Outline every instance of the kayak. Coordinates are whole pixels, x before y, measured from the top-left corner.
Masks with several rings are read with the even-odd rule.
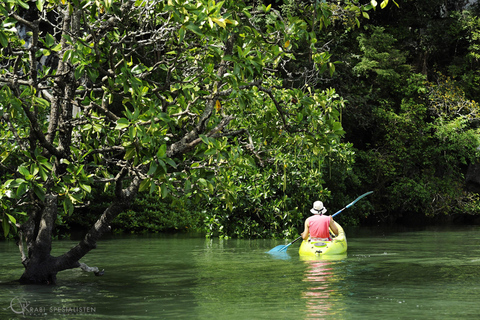
[[[339,232],[338,236],[334,237],[332,241],[323,241],[321,240],[317,241],[313,241],[310,239],[302,241],[299,251],[300,256],[325,256],[342,255],[346,255],[347,247],[347,241],[345,233],[343,229],[339,224],[335,222]]]

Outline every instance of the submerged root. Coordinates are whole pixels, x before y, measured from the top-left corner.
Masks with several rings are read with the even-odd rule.
[[[90,272],[95,272],[93,273],[97,276],[101,276],[104,275],[104,269],[101,270],[101,271],[97,268],[99,267],[90,267],[84,263],[80,263],[80,267],[83,271]]]

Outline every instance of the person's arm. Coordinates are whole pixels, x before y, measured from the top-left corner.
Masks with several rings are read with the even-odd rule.
[[[335,235],[336,236],[338,236],[339,232],[339,231],[334,220],[333,221],[333,217],[330,217],[330,224],[329,226],[332,231]]]
[[[309,235],[308,218],[307,218],[305,222],[305,227],[304,231],[301,235],[303,239],[304,240],[308,240]]]

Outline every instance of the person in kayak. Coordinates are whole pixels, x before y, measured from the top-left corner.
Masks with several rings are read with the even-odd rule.
[[[309,217],[305,221],[305,228],[303,233],[301,234],[303,239],[305,240],[309,239],[315,241],[323,241],[332,240],[329,230],[331,230],[337,236],[339,232],[337,227],[332,217],[323,215],[327,212],[327,210],[321,201],[314,201],[313,207],[310,211],[314,215]]]

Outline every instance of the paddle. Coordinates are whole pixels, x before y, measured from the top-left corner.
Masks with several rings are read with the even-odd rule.
[[[300,236],[293,241],[286,245],[280,245],[275,247],[269,251],[267,252],[269,253],[282,252],[286,251],[288,247],[294,243],[302,238],[302,236]]]
[[[345,207],[334,214],[331,216],[334,217],[344,210],[352,206],[358,201],[362,198],[374,192],[372,191],[370,191],[360,196],[352,202],[346,206]]]
[[[280,245],[275,247],[269,251],[268,252],[268,253],[285,252],[290,245],[291,245],[302,238],[302,236],[300,236],[290,243],[286,245]],[[333,217],[337,215],[344,210],[352,206],[358,201],[362,198],[374,192],[372,191],[370,191],[360,196],[352,202],[346,206],[342,209],[337,212],[333,215],[331,216]]]

